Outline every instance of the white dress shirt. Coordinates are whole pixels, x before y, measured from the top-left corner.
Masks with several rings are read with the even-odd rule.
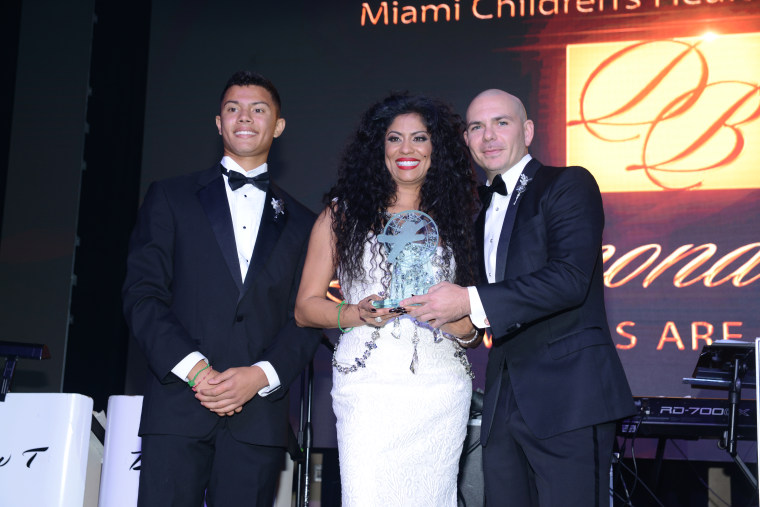
[[[495,278],[497,250],[504,221],[517,182],[523,170],[532,157],[527,153],[519,162],[510,168],[502,175],[508,194],[504,196],[498,193],[494,193],[489,206],[486,211],[484,231],[484,255],[487,279],[489,283],[495,283]],[[468,290],[471,312],[470,317],[475,327],[484,328],[489,326],[487,316],[475,286],[469,286]]]
[[[251,185],[245,185],[233,191],[228,184],[228,177],[223,174],[224,184],[232,219],[234,233],[242,279],[245,280],[258,233],[259,226],[265,203],[266,193]],[[195,364],[202,360],[209,361],[198,351],[189,354],[172,369],[173,373],[187,382],[189,373]],[[268,386],[259,391],[258,395],[265,396],[280,386],[280,379],[269,361],[255,362],[264,372],[269,382]],[[247,172],[230,157],[223,156],[221,163],[229,171],[236,171],[248,177],[256,176],[267,171],[267,163]]]

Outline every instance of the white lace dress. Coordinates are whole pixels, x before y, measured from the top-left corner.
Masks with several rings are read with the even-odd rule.
[[[418,325],[407,315],[383,326],[373,341],[374,327],[360,326],[342,335],[334,356],[332,397],[337,426],[343,507],[392,506],[456,506],[458,464],[466,432],[472,388],[469,366],[463,349],[452,340],[435,336],[432,330]],[[358,281],[340,280],[347,303],[357,303],[367,296],[383,290],[381,269],[369,269],[371,255],[369,244],[363,257],[369,280]],[[449,278],[454,271],[453,260],[447,270],[442,267],[440,247],[433,263],[437,282]],[[409,370],[415,351],[415,332],[417,336],[416,374]],[[374,343],[375,348],[368,349],[367,343]]]

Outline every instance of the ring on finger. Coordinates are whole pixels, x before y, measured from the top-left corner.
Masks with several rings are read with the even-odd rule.
[[[382,318],[378,316],[379,317],[375,317],[375,322],[380,323],[382,322]]]

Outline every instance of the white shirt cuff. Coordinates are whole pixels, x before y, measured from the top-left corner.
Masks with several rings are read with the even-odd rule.
[[[189,354],[176,365],[171,371],[178,377],[186,382],[190,380],[188,376],[193,367],[200,361],[205,360],[208,364],[208,359],[199,352],[196,351]]]
[[[471,312],[469,316],[474,325],[479,328],[482,329],[489,327],[485,311],[477,290],[475,286],[467,286]]]
[[[261,389],[258,393],[258,395],[264,397],[271,393],[280,387],[280,381],[279,377],[270,362],[266,361],[262,361],[254,364],[254,366],[260,367],[264,372],[267,378],[269,385]]]

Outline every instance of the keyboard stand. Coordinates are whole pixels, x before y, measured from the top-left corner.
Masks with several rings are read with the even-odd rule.
[[[710,345],[704,345],[692,377],[684,378],[682,382],[698,387],[728,390],[729,415],[727,428],[719,444],[719,448],[725,449],[756,491],[758,487],[758,481],[738,454],[737,449],[737,420],[738,406],[741,400],[741,388],[745,379],[747,386],[755,386],[755,363],[754,359],[755,349],[754,343],[742,342],[734,340],[719,340]]]

